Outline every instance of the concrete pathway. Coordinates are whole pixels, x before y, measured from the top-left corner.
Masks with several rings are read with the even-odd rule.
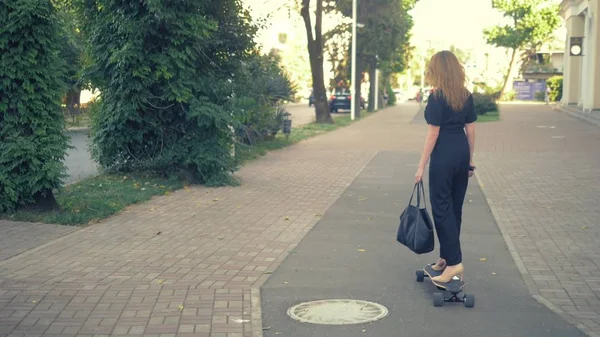
[[[270,154],[250,164],[239,172],[243,186],[214,189],[198,188],[183,190],[130,209],[102,223],[72,232],[38,247],[0,262],[0,336],[183,336],[246,337],[262,335],[260,304],[257,290],[380,150],[411,153],[422,147],[425,125],[410,124],[418,105],[407,104],[386,110],[348,127]],[[577,323],[593,329],[597,321],[596,293],[598,234],[597,220],[598,180],[598,130],[543,107],[507,108],[503,123],[481,124],[478,133],[478,172],[502,233],[509,239],[509,246],[531,290],[539,289],[541,301],[550,300]]]
[[[540,337],[583,337],[583,333],[532,298],[513,261],[476,181],[472,179],[465,205],[462,242],[467,284],[464,292],[475,295],[475,308],[469,309],[455,302],[439,309],[433,306],[433,294],[436,289],[428,280],[423,283],[416,282],[415,271],[437,259],[437,252],[417,256],[395,241],[399,215],[408,203],[415,183],[410,179],[414,174],[414,166],[420,158],[417,148],[412,154],[395,151],[380,151],[314,228],[304,238],[263,287],[263,325],[268,328],[264,333],[265,337],[290,336],[368,337],[391,336],[429,337],[434,336],[475,336],[496,337],[517,336]],[[389,308],[388,316],[373,323],[338,326],[300,323],[286,316],[287,309],[302,302],[325,299],[349,299],[373,301]],[[302,318],[311,318],[311,314],[301,311]]]

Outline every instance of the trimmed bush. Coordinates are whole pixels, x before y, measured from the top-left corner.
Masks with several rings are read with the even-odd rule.
[[[543,91],[537,91],[536,93],[535,91],[534,97],[535,101],[545,101],[545,92]]]
[[[52,191],[60,187],[66,171],[63,161],[68,147],[68,139],[63,132],[65,123],[60,104],[64,88],[62,67],[57,48],[58,32],[56,12],[50,0],[2,0],[0,4],[0,56],[0,73],[2,77],[0,84],[0,213],[12,211],[19,206],[31,204],[52,208],[57,207]]]
[[[168,176],[180,176],[193,183],[219,185],[233,183],[231,174],[240,166],[231,152],[234,142],[233,128],[235,121],[231,99],[235,96],[234,85],[244,61],[253,47],[253,40],[256,30],[249,15],[238,0],[136,1],[108,0],[82,0],[84,22],[81,27],[89,40],[88,51],[94,65],[89,73],[101,93],[101,103],[92,128],[92,155],[107,172],[150,172]]]
[[[483,115],[487,113],[487,112],[491,112],[498,111],[498,107],[495,98],[493,94],[484,94],[476,92],[473,95],[475,111],[477,115]]]
[[[553,76],[546,81],[546,84],[550,90],[549,96],[549,100],[554,102],[559,101],[562,99],[563,84],[563,77],[561,76]]]

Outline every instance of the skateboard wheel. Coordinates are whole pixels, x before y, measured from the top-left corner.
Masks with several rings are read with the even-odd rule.
[[[470,294],[465,294],[464,299],[464,303],[465,307],[471,308],[474,307],[475,302],[475,298],[474,295]]]
[[[434,293],[433,296],[434,307],[442,307],[445,301],[444,297],[442,293]]]
[[[417,270],[416,273],[416,278],[417,282],[423,282],[425,277],[425,274],[423,270]]]

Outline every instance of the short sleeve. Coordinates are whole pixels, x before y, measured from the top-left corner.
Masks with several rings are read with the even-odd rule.
[[[466,107],[466,116],[465,123],[467,124],[475,122],[477,119],[477,115],[475,111],[474,106],[473,96],[469,95],[468,101]]]
[[[431,93],[427,102],[424,113],[426,122],[431,125],[437,126],[441,126],[443,122],[443,108],[441,103],[434,93]]]

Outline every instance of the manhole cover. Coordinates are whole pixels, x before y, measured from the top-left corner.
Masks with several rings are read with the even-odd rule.
[[[292,318],[298,321],[307,323],[327,325],[336,325],[359,324],[376,321],[385,317],[388,313],[387,308],[379,304],[366,301],[347,299],[330,299],[301,303],[292,307],[288,311],[288,315]]]

